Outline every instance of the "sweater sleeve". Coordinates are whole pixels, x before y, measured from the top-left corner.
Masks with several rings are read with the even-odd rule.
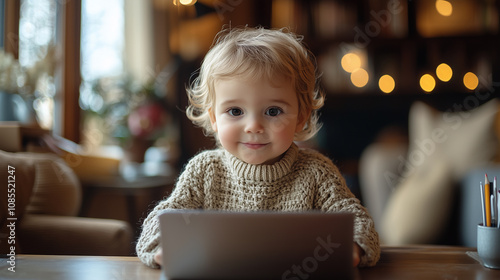
[[[160,248],[160,228],[158,216],[163,209],[197,209],[203,207],[203,172],[201,172],[200,164],[195,158],[186,165],[185,169],[177,180],[174,190],[168,198],[159,202],[146,218],[143,223],[141,234],[136,245],[136,251],[139,258],[144,264],[153,268],[159,268],[159,265],[155,263],[154,256]]]
[[[324,172],[319,186],[316,203],[318,208],[324,211],[335,212],[349,212],[354,214],[354,241],[363,249],[364,253],[361,257],[359,267],[373,266],[377,263],[380,257],[380,243],[378,233],[376,232],[373,220],[366,209],[348,188],[337,167],[332,164],[333,172]]]

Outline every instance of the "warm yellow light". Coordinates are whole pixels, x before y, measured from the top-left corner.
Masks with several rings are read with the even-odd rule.
[[[379,80],[379,87],[381,90],[383,92],[387,94],[393,91],[395,87],[395,82],[393,78],[389,75],[383,75]]]
[[[196,0],[173,0],[173,4],[176,5],[180,4],[182,5],[189,6],[194,4],[198,1]]]
[[[436,9],[438,12],[440,14],[444,16],[449,16],[451,15],[453,11],[453,7],[451,3],[449,1],[441,0],[437,0],[435,4],[436,8]]]
[[[351,79],[351,81],[355,86],[360,88],[365,86],[368,82],[369,80],[369,76],[367,71],[361,68],[358,68],[352,72],[350,77]]]
[[[470,72],[469,72],[465,74],[463,78],[463,82],[466,88],[470,89],[468,90],[472,90],[476,89],[479,84],[479,82],[478,78],[474,73]]]
[[[351,73],[360,68],[361,66],[361,60],[359,56],[357,54],[353,53],[347,53],[342,57],[341,62],[342,67],[346,72]]]
[[[429,74],[424,74],[420,79],[420,85],[422,89],[428,93],[432,92],[434,90],[436,83],[434,77],[433,77]]]
[[[452,78],[453,72],[450,66],[445,63],[441,63],[436,69],[436,74],[439,79],[444,82],[447,82]]]

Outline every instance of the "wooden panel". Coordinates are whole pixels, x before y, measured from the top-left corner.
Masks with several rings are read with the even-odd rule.
[[[61,94],[62,118],[61,122],[62,126],[62,136],[68,139],[78,143],[80,139],[80,118],[79,95],[79,89],[81,80],[80,71],[80,40],[81,18],[81,0],[66,1],[62,7],[64,16],[63,19],[63,36],[64,40],[63,43],[64,49],[62,69],[62,81]]]
[[[5,0],[5,20],[4,24],[5,28],[4,33],[4,50],[9,53],[13,54],[14,58],[18,59],[19,53],[19,29],[20,7],[20,0]]]

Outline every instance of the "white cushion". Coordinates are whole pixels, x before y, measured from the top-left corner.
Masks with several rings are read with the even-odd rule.
[[[498,143],[494,133],[494,125],[499,106],[498,101],[494,99],[469,112],[440,112],[420,102],[414,103],[410,109],[409,122],[409,132],[410,146],[404,171],[401,177],[401,183],[397,186],[386,207],[382,221],[381,237],[383,242],[387,244],[432,243],[439,235],[448,221],[452,204],[454,185],[463,177],[466,172],[475,166],[489,162],[495,156]]]

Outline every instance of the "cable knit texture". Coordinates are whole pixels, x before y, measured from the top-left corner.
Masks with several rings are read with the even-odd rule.
[[[299,149],[294,143],[280,161],[272,165],[254,165],[245,163],[226,151],[221,149],[205,151],[197,155],[186,165],[185,169],[178,179],[175,189],[171,195],[156,206],[144,221],[141,235],[136,246],[138,257],[148,266],[158,268],[153,259],[160,246],[160,230],[157,216],[161,209],[197,209],[239,211],[272,210],[279,211],[292,211],[317,210],[328,212],[350,212],[354,214],[354,240],[364,250],[364,254],[361,258],[360,266],[374,266],[380,257],[380,247],[378,234],[375,230],[373,220],[365,209],[350,191],[336,166],[328,158],[313,150],[307,149]]]

